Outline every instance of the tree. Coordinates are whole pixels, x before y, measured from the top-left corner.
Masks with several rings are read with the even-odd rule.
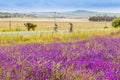
[[[116,28],[120,27],[120,17],[115,19],[112,21],[112,26]]]
[[[101,22],[105,21],[109,21],[107,22],[111,21],[117,17],[113,16],[110,16],[104,15],[106,16],[93,16],[89,18],[89,21],[103,21]]]
[[[27,29],[29,32],[31,28],[34,32],[35,28],[36,26],[37,28],[37,25],[30,23],[24,23],[25,27],[27,27]]]

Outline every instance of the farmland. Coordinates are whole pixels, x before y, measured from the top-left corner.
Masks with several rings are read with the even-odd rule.
[[[115,29],[111,26],[111,22],[90,22],[86,20],[72,19],[57,19],[57,22],[59,26],[58,28],[58,32],[53,32],[49,34],[44,33],[26,36],[22,35],[17,35],[13,36],[7,35],[1,35],[0,38],[0,80],[120,80],[120,35],[119,28]],[[25,22],[30,22],[38,25],[36,29],[36,32],[40,31],[53,31],[53,26],[54,24],[53,19],[41,19],[43,20],[37,19],[13,19],[11,23],[11,29],[16,31],[17,27],[21,32],[27,32],[27,30],[24,25]],[[0,20],[0,31],[3,32],[6,30],[9,30],[9,21],[12,19],[4,19]],[[69,31],[69,26],[68,22],[72,22],[74,26],[73,28],[73,32],[71,33],[59,33],[59,31],[66,30],[64,31]],[[91,30],[93,31],[88,31]]]
[[[39,19],[30,18],[26,19],[28,18],[24,19],[18,18],[9,19],[10,18],[6,19],[1,19],[0,22],[0,28],[1,32],[3,30],[9,30],[9,21],[11,21],[11,29],[14,30],[19,29],[25,31],[27,31],[26,26],[25,28],[24,23],[29,22],[36,24],[37,24],[36,32],[37,31],[46,31],[53,30],[54,23],[54,19],[52,18],[47,19],[45,18],[41,19],[37,18]],[[99,29],[103,28],[102,29],[106,26],[110,27],[109,28],[113,27],[111,26],[111,22],[90,22],[86,19],[56,19],[56,20],[58,24],[58,28],[59,26],[58,30],[69,30],[69,24],[67,23],[72,22],[74,26],[74,30],[89,29]]]

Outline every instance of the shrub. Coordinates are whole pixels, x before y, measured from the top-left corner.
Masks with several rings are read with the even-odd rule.
[[[27,27],[27,30],[30,31],[30,29],[35,30],[35,26],[36,27],[38,26],[32,23],[24,23],[25,27]]]
[[[120,17],[115,19],[112,21],[112,26],[116,28],[120,27]]]

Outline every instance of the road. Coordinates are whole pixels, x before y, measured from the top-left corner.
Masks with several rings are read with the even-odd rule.
[[[18,36],[16,35],[21,36],[26,36],[33,35],[46,34],[52,34],[54,32],[52,31],[29,31],[25,32],[21,31],[23,32],[0,32],[0,36],[6,36],[4,35],[10,36],[8,35],[13,36]],[[92,30],[78,30],[80,31],[77,30],[73,32],[88,32],[101,31],[106,30],[104,29],[97,29],[99,30],[94,29]],[[56,33],[69,33],[69,31],[67,30],[60,30]]]

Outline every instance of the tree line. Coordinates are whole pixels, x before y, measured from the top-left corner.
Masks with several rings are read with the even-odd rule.
[[[0,12],[0,18],[16,18],[17,17],[21,18],[28,17],[35,17],[36,19],[36,16],[28,14],[16,13],[10,13],[4,12]]]
[[[94,22],[98,21],[101,22],[106,21],[110,22],[108,21],[112,21],[117,17],[115,16],[110,16],[104,15],[106,16],[93,16],[89,18],[89,21],[96,21]]]

